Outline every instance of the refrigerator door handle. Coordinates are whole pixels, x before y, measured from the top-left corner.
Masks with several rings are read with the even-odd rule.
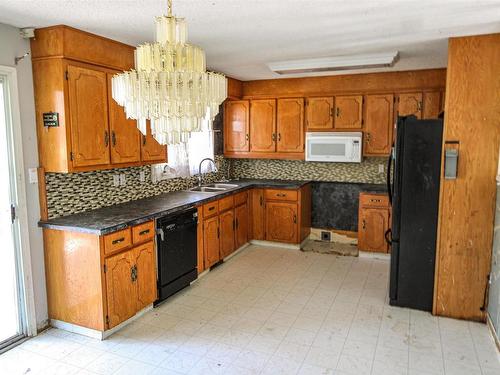
[[[392,245],[392,231],[390,228],[385,232],[384,236],[387,243],[387,244]]]
[[[391,175],[392,163],[394,148],[394,143],[393,143],[390,154],[389,155],[387,169],[387,175],[386,173],[387,179],[387,188],[388,192],[389,202],[392,206],[392,197],[393,195],[391,183]]]

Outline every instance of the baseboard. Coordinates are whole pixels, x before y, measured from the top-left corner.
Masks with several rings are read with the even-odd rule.
[[[498,351],[500,351],[500,340],[495,330],[492,322],[488,314],[487,315],[487,325],[496,345]]]
[[[363,251],[359,251],[359,257],[366,258],[375,259],[386,260],[390,260],[390,254],[385,253],[369,252]]]
[[[252,240],[251,239],[250,244],[255,245],[269,247],[276,247],[286,249],[296,250],[300,250],[301,246],[301,244],[294,244],[280,243],[271,241],[257,240]]]
[[[239,248],[223,259],[224,263],[225,262],[229,260],[240,253],[249,246],[250,246],[250,242],[247,242]]]
[[[55,328],[61,329],[66,331],[78,334],[96,339],[103,340],[110,336],[124,327],[128,325],[139,318],[147,312],[153,309],[153,303],[140,311],[132,317],[116,326],[108,330],[104,331],[100,331],[70,323],[54,319],[50,319],[50,325]]]

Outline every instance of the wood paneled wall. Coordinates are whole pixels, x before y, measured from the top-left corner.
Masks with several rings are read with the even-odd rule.
[[[300,78],[294,78],[247,81],[243,82],[242,96],[246,98],[277,97],[328,96],[333,94],[372,93],[414,91],[420,91],[424,89],[441,89],[445,87],[446,79],[446,69],[431,69],[424,70],[397,72],[342,75]]]
[[[484,321],[486,317],[485,309],[488,281],[488,275],[490,271],[495,207],[496,185],[495,177],[497,172],[500,135],[500,34],[457,38],[453,38],[449,40],[445,114],[444,148],[455,148],[459,149],[458,168],[458,178],[454,180],[441,180],[440,212],[438,236],[434,313],[449,317]]]

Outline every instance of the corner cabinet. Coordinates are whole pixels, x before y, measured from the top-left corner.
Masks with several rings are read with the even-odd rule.
[[[102,236],[93,234],[49,229],[43,229],[44,240],[49,317],[55,327],[61,322],[101,332],[108,330],[127,320],[143,309],[149,306],[157,299],[156,270],[156,261],[154,239],[154,222],[150,221],[139,225]]]
[[[151,136],[141,137],[135,121],[127,119],[123,108],[112,99],[111,90],[111,77],[119,71],[127,70],[133,67],[133,47],[64,26],[36,29],[35,37],[31,42],[36,116],[39,156],[40,163],[46,172],[60,172],[64,173],[133,166],[166,161],[166,147],[158,144]],[[43,120],[49,116],[56,116],[57,120],[51,123]],[[79,48],[74,47],[77,40]]]

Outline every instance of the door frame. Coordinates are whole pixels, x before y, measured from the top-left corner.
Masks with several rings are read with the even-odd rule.
[[[10,133],[12,142],[10,151],[11,156],[15,175],[10,176],[15,178],[15,190],[17,197],[16,213],[17,223],[16,227],[17,237],[13,239],[18,247],[16,257],[17,264],[21,273],[18,278],[20,293],[20,312],[23,316],[24,322],[21,323],[22,330],[21,334],[28,336],[35,336],[37,332],[31,258],[30,244],[28,226],[26,190],[24,171],[22,136],[18,87],[17,80],[17,68],[0,65],[0,75],[6,76],[7,80],[7,85],[8,99],[10,106],[10,111],[6,114],[10,116],[10,124],[7,120],[7,129]]]

